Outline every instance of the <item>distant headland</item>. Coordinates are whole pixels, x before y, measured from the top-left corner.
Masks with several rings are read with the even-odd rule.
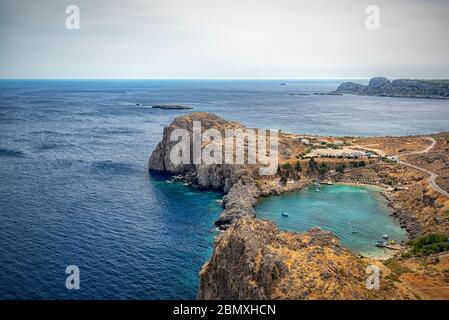
[[[339,87],[332,93],[347,94],[353,94],[375,96],[400,97],[438,99],[449,99],[449,80],[428,80],[406,79],[400,79],[391,81],[384,77],[375,77],[370,80],[368,86],[353,82],[345,82],[339,85]]]

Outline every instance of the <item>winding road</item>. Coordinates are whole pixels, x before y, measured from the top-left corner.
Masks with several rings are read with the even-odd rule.
[[[437,174],[426,169],[412,164],[404,161],[400,160],[400,157],[411,155],[428,153],[435,145],[436,144],[436,140],[432,138],[428,137],[427,139],[432,142],[430,146],[429,145],[426,149],[419,151],[411,152],[398,155],[392,156],[397,162],[397,163],[405,165],[420,171],[429,175],[429,177],[427,180],[430,185],[434,190],[447,197],[449,197],[449,193],[443,189],[436,183],[436,179],[438,178],[438,174]]]

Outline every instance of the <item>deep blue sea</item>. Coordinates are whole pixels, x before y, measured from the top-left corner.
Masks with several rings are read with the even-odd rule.
[[[148,157],[162,135],[162,129],[177,116],[191,111],[179,110],[153,110],[148,107],[153,104],[172,103],[190,105],[197,111],[208,111],[253,127],[263,127],[301,133],[345,135],[400,135],[426,133],[449,129],[449,101],[353,96],[301,96],[289,94],[334,90],[341,81],[288,81],[285,86],[279,86],[280,81],[130,81],[46,81],[0,80],[0,299],[195,299],[198,282],[198,272],[211,253],[215,232],[212,225],[221,210],[217,202],[222,194],[201,191],[179,184],[167,183],[166,177],[149,175],[147,171]],[[65,289],[65,268],[69,265],[79,265],[81,277],[81,290]]]

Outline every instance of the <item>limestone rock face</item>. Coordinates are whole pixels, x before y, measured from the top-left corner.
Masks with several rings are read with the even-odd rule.
[[[186,174],[190,182],[195,183],[205,188],[222,189],[229,191],[233,183],[237,181],[242,167],[237,165],[215,164],[194,164],[193,157],[193,122],[198,120],[201,124],[201,128],[202,132],[208,129],[213,128],[219,130],[223,137],[225,129],[245,128],[238,123],[225,120],[213,114],[200,112],[195,112],[188,115],[176,118],[170,125],[164,128],[162,141],[156,147],[150,157],[148,165],[149,169],[151,170],[173,174]],[[174,164],[170,157],[170,152],[174,146],[179,142],[177,141],[170,141],[170,136],[174,129],[184,129],[189,132],[190,142],[190,164]]]
[[[366,290],[366,267],[376,263],[369,259],[364,259],[357,257],[348,250],[340,246],[338,239],[330,232],[315,228],[303,233],[280,232],[273,223],[255,219],[243,218],[231,225],[216,241],[213,254],[210,260],[204,265],[200,274],[200,286],[198,294],[198,299],[211,299],[215,300],[228,299],[377,299],[386,298],[391,299],[408,297],[407,293],[396,287],[383,278],[381,290]]]
[[[221,229],[225,229],[229,224],[242,217],[255,217],[255,212],[252,206],[256,203],[259,193],[253,178],[257,175],[258,169],[256,165],[218,164],[193,164],[193,147],[192,140],[193,122],[198,120],[201,124],[201,128],[202,132],[212,128],[221,132],[223,138],[226,129],[246,129],[243,126],[235,122],[227,121],[215,115],[207,113],[195,112],[188,115],[179,117],[174,120],[171,125],[164,128],[163,137],[161,142],[157,146],[151,155],[149,161],[149,170],[163,172],[176,175],[180,174],[189,182],[205,188],[223,190],[227,195],[223,198],[224,210],[215,224]],[[189,133],[191,145],[190,158],[192,164],[175,165],[170,159],[170,152],[174,145],[179,141],[170,141],[170,135],[174,129],[186,129]],[[205,146],[203,142],[202,149]]]

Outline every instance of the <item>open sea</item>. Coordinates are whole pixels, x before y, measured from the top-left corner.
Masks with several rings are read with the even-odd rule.
[[[211,254],[215,232],[212,225],[221,210],[217,201],[222,197],[221,193],[200,191],[179,183],[167,183],[167,177],[149,174],[147,170],[148,157],[162,136],[162,128],[178,116],[191,110],[165,110],[149,109],[152,104],[179,104],[193,106],[195,111],[208,111],[249,126],[284,130],[297,133],[340,135],[397,135],[420,134],[449,130],[449,100],[437,100],[351,96],[290,95],[294,93],[310,93],[334,90],[343,81],[287,81],[284,87],[276,80],[257,81],[149,80],[0,80],[0,299],[195,299],[198,285],[198,271]],[[67,290],[65,268],[70,264],[80,267],[80,290]],[[322,226],[332,228],[332,219],[326,219],[326,209],[320,217],[305,215],[303,225],[322,221]],[[376,220],[376,214],[367,214],[377,225],[396,230],[393,220]],[[354,237],[343,242],[355,250],[367,240]],[[339,201],[322,192],[319,201]],[[358,200],[372,205],[373,197],[366,195]],[[271,208],[275,213],[286,206],[284,201]],[[345,221],[337,220],[338,226],[345,233]],[[351,221],[351,229],[363,222]],[[280,226],[301,230],[302,226]]]

